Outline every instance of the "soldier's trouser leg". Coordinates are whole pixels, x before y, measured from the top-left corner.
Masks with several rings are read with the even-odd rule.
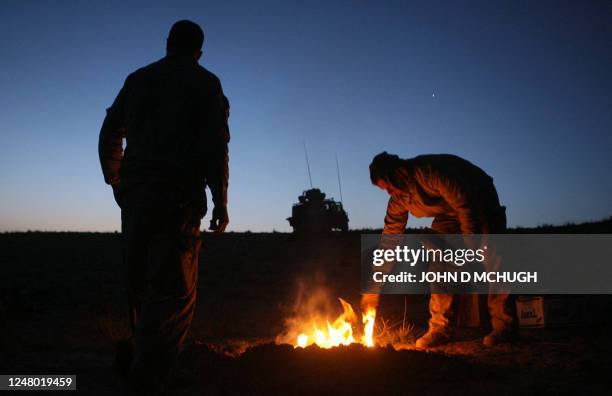
[[[430,331],[440,332],[446,335],[450,335],[451,329],[450,321],[453,315],[452,307],[454,300],[454,295],[436,293],[431,295],[429,303],[429,308],[431,316],[428,323]]]
[[[451,329],[450,321],[453,315],[454,295],[450,294],[439,293],[440,291],[434,283],[431,287],[432,292],[429,303],[430,316],[429,323],[429,331],[433,331],[440,332],[446,335],[450,335]],[[458,220],[455,216],[440,215],[435,218],[432,224],[432,229],[437,232],[443,234],[452,234],[460,232],[460,225]],[[430,270],[436,271],[436,264],[432,263]]]
[[[154,394],[162,392],[184,342],[193,317],[196,299],[199,249],[201,244],[199,231],[200,219],[191,208],[160,209],[136,207],[122,210],[122,216],[129,284],[130,300],[135,304],[134,357],[128,381],[128,390],[140,394]]]
[[[508,302],[509,296],[509,291],[502,285],[495,283],[491,283],[489,286],[489,293],[487,297],[487,303],[488,309],[491,319],[491,324],[494,332],[500,332],[500,333],[510,329],[513,321]],[[494,246],[488,244],[487,258],[484,262],[485,271],[490,272],[497,272],[501,270],[501,257],[497,255]]]
[[[509,289],[503,285],[493,283],[489,285],[489,293],[487,299],[487,304],[491,320],[491,324],[494,332],[503,332],[511,329],[513,318],[509,304]],[[505,207],[500,206],[497,193],[493,187],[485,199],[485,204],[482,211],[482,234],[502,234],[506,232],[506,220]],[[490,272],[499,272],[502,268],[502,258],[497,254],[497,250],[494,245],[487,242],[486,236],[482,243],[488,245],[488,251],[487,258],[484,262],[485,271]]]

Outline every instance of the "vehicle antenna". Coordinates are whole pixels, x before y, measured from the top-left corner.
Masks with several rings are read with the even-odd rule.
[[[313,186],[311,174],[311,171],[309,163],[309,161],[305,140],[303,140],[303,144],[305,155],[306,162],[307,166],[309,180],[310,184],[310,187],[312,190]]]
[[[339,188],[340,198],[340,203],[343,203],[342,190],[341,184],[341,180],[339,164],[337,153],[335,153],[336,164],[337,168],[337,175]]]

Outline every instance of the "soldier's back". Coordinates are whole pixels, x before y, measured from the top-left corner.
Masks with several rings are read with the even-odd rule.
[[[126,146],[121,169],[122,181],[126,183],[147,183],[154,182],[171,183],[182,178],[191,172],[198,154],[197,150],[201,142],[201,135],[205,131],[213,110],[211,103],[221,90],[218,78],[191,58],[179,57],[166,57],[132,73],[126,81],[125,104]]]

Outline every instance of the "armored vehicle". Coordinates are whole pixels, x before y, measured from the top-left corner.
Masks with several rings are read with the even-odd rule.
[[[331,199],[326,199],[326,194],[316,187],[309,190],[304,191],[302,195],[298,197],[299,202],[293,205],[292,210],[292,216],[287,218],[295,233],[316,233],[314,232],[348,231],[348,216],[341,203]]]

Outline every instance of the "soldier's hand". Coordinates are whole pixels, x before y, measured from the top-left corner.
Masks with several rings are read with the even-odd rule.
[[[122,201],[119,188],[119,184],[117,183],[113,185],[112,184],[112,188],[115,201],[120,208],[122,207]]]
[[[224,204],[224,206],[215,206],[213,210],[213,215],[211,220],[209,229],[217,233],[223,233],[225,230],[229,222],[228,211],[227,213],[227,208]]]

